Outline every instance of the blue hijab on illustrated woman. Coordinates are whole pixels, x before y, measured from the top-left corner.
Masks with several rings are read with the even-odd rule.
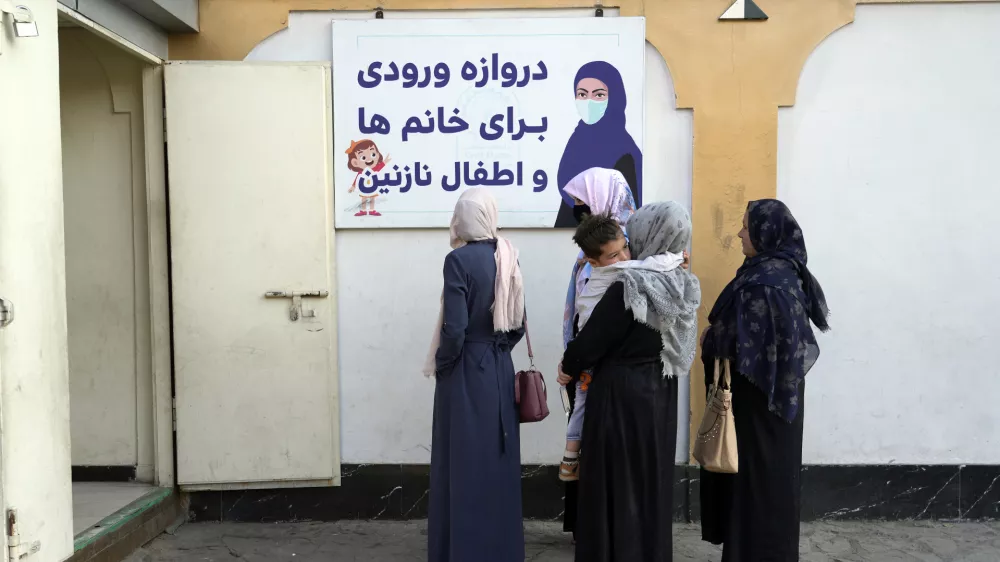
[[[706,342],[707,356],[729,358],[736,371],[747,377],[768,396],[770,410],[790,423],[797,416],[799,386],[819,356],[819,349],[810,322],[824,332],[830,329],[827,320],[829,312],[822,286],[806,267],[808,259],[803,232],[786,205],[778,200],[761,200],[748,203],[747,224],[750,240],[758,255],[747,258],[717,300],[709,316],[712,332],[711,341]]]
[[[615,67],[605,61],[594,61],[584,65],[578,70],[572,85],[575,98],[577,86],[582,79],[591,78],[599,80],[607,86],[608,96],[604,102],[592,100],[576,100],[582,117],[567,143],[560,162],[557,174],[559,192],[566,205],[572,207],[574,203],[565,190],[567,183],[583,171],[595,167],[612,169],[624,155],[631,155],[634,161],[635,185],[631,186],[636,205],[641,207],[642,171],[642,153],[626,129],[626,115],[627,97],[622,77]]]

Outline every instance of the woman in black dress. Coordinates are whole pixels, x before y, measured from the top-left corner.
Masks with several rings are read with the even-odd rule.
[[[687,373],[695,356],[700,285],[696,277],[680,266],[669,269],[643,265],[623,270],[595,308],[587,324],[566,348],[560,371],[573,377],[586,369],[593,369],[586,409],[580,461],[579,502],[576,524],[576,562],[666,562],[672,560],[672,498],[677,422],[677,376]],[[689,215],[681,205],[671,202],[651,204],[637,211],[627,222],[632,259],[640,260],[668,253],[682,253],[690,243],[691,227]]]
[[[722,562],[791,562],[799,560],[800,484],[804,407],[804,378],[819,356],[819,350],[810,322],[826,331],[828,311],[822,288],[806,267],[807,255],[802,231],[786,206],[778,200],[762,200],[749,203],[740,236],[746,260],[731,283],[723,291],[709,315],[710,326],[702,338],[707,387],[713,377],[715,358],[731,360],[733,405],[739,457],[739,474],[725,475],[701,471],[701,495],[703,540],[724,545]]]

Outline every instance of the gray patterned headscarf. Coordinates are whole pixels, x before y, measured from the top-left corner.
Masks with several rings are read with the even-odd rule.
[[[622,270],[618,280],[623,281],[625,290],[625,307],[632,311],[637,321],[658,331],[661,335],[663,345],[662,356],[664,377],[682,376],[688,374],[696,353],[697,335],[697,311],[701,301],[700,281],[690,272],[681,268],[665,270],[653,268],[631,268]],[[688,213],[682,205],[672,201],[654,203],[641,207],[629,220],[626,227],[629,234],[632,259],[640,260],[667,253],[681,254],[690,244],[692,224]]]

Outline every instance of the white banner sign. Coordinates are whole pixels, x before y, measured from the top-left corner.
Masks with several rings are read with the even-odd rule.
[[[336,226],[340,228],[447,227],[456,201],[464,189],[477,186],[491,189],[498,202],[502,228],[572,226],[572,203],[561,190],[571,178],[591,167],[617,168],[624,174],[641,205],[645,31],[645,18],[537,18],[531,19],[419,20],[342,20],[333,22],[333,78]]]

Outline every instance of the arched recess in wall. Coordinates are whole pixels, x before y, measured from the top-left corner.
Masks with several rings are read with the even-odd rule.
[[[687,209],[691,210],[692,188],[693,111],[689,110],[677,110],[673,80],[665,59],[655,47],[647,41],[646,46],[646,144],[644,150],[644,176],[647,193],[656,194],[646,202],[661,200],[674,200],[684,204]]]
[[[62,28],[59,32],[60,62],[60,89],[65,227],[68,350],[71,415],[72,461],[75,466],[143,466],[142,480],[151,480],[151,436],[139,422],[151,414],[151,396],[145,401],[150,382],[148,355],[144,356],[142,339],[148,324],[137,307],[137,250],[146,240],[137,234],[133,216],[136,192],[144,202],[142,119],[133,112],[142,107],[138,97],[139,66],[83,29]]]
[[[654,46],[646,41],[646,118],[645,122],[646,138],[643,164],[644,184],[648,202],[660,200],[672,200],[680,202],[690,211],[692,200],[693,111],[676,109],[676,97],[672,79],[665,59]],[[677,463],[684,463],[688,461],[689,442],[690,408],[684,407],[690,403],[690,385],[683,381],[678,386],[678,419],[676,457]]]
[[[779,111],[778,196],[788,203],[803,227],[809,249],[810,269],[822,281],[832,312],[832,332],[820,338],[822,354],[808,380],[804,462],[811,464],[997,464],[1000,454],[969,429],[1000,424],[992,398],[1000,387],[983,369],[982,358],[992,355],[991,320],[1000,310],[1000,294],[996,290],[1000,252],[995,242],[995,210],[1000,204],[996,183],[996,154],[1000,152],[1000,82],[992,69],[1000,68],[1000,50],[992,48],[1000,22],[1000,3],[952,4],[858,5],[854,24],[835,33],[815,50],[802,72],[795,106]]]
[[[420,366],[426,356],[430,325],[425,319],[436,317],[440,293],[440,266],[449,244],[444,230],[383,230],[379,231],[339,230],[337,238],[338,316],[351,326],[341,325],[340,368],[342,431],[342,457],[345,463],[428,463],[433,385],[407,371],[406,365]],[[691,205],[693,118],[690,110],[677,110],[673,82],[664,58],[647,42],[645,54],[646,83],[645,87],[644,190],[647,202],[671,199]],[[538,366],[557,365],[562,351],[560,324],[569,276],[576,252],[567,230],[508,230],[507,235],[519,246],[532,322],[533,342]],[[287,26],[254,46],[244,61],[331,61],[331,21],[335,19],[372,19],[372,12],[290,12]],[[593,17],[593,9],[386,11],[384,18]],[[522,461],[551,464],[565,436],[565,418],[553,416],[522,433]],[[688,407],[679,408],[677,460],[688,460]],[[406,298],[394,296],[400,289],[386,280],[406,279]],[[550,393],[551,411],[562,411],[557,393]],[[681,404],[687,403],[687,384],[681,384]],[[604,17],[618,17],[617,8],[605,10]],[[522,362],[524,351],[519,347],[515,361]],[[384,373],[396,373],[387,386]],[[551,379],[554,367],[545,370]],[[380,334],[374,340],[364,334]],[[386,258],[375,261],[372,254]]]

